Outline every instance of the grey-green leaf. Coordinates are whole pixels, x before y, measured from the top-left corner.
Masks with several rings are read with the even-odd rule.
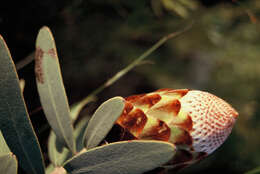
[[[85,116],[84,118],[80,120],[78,124],[77,123],[74,133],[75,138],[76,136],[76,142],[77,152],[80,152],[84,147],[83,143],[84,133],[88,124],[89,120],[90,120],[90,116]]]
[[[68,157],[72,156],[72,153],[64,146],[58,141],[57,142],[57,137],[53,131],[52,130],[49,136],[48,143],[48,155],[51,162],[55,167],[58,166],[62,166],[62,165],[67,158],[68,160]]]
[[[62,166],[63,163],[70,157],[72,157],[72,153],[65,147],[61,146],[60,142],[58,140],[57,142],[56,136],[53,131],[51,131],[48,142],[48,152],[49,158],[53,165],[57,167]],[[82,140],[83,138],[83,134],[86,127],[89,119],[90,117],[87,116],[80,120],[76,127],[74,131],[74,137],[76,137],[76,146],[77,152],[81,151],[83,148]]]
[[[101,105],[96,111],[90,120],[86,130],[84,134],[84,139],[85,137],[84,143],[87,149],[95,147],[103,140],[113,126],[115,122],[122,113],[124,109],[125,103],[124,99],[121,97],[115,97],[113,98],[108,100]]]
[[[40,174],[44,173],[43,161],[39,145],[34,131],[33,130],[22,95],[16,70],[9,51],[2,37],[0,35],[0,67],[1,71],[0,74],[0,129],[11,151],[17,156],[19,163],[23,169],[29,173]]]
[[[11,152],[10,151],[10,150],[7,144],[6,143],[6,142],[2,134],[2,133],[0,129],[0,155],[6,154]]]
[[[60,69],[56,48],[55,42],[50,30],[46,27],[43,27],[39,32],[36,43],[35,64],[35,70],[37,81],[37,85],[40,98],[43,109],[49,123],[57,136],[58,140],[65,145],[74,153],[76,152],[75,141],[73,135],[73,129],[71,120],[69,107],[66,94],[64,87]]]
[[[0,155],[0,173],[3,174],[17,174],[17,170],[18,166],[17,161],[15,155],[14,155],[11,153],[4,155]]]
[[[57,140],[56,134],[52,131],[51,131],[49,136],[48,145],[48,155],[51,162],[54,166],[58,167],[62,165],[68,158],[72,156],[72,153],[66,148]],[[83,144],[82,142],[84,131],[85,130],[90,117],[88,116],[86,116],[77,124],[75,129],[74,132],[74,137],[76,137],[76,148],[77,152],[78,152],[83,149]],[[73,105],[71,109],[71,113],[70,115],[73,123],[77,118],[77,116],[81,110],[85,105],[86,104],[94,100],[94,99],[95,98],[92,97],[88,98],[79,102],[79,103]]]
[[[103,174],[101,173],[110,174],[140,174],[147,171],[151,170],[164,164],[170,160],[174,156],[175,152],[175,146],[169,143],[164,142],[160,141],[143,141],[139,140],[137,141],[132,141],[112,143],[108,145],[101,146],[96,148],[94,148],[73,158],[64,165],[64,167],[68,173],[73,174]]]
[[[7,144],[6,143],[1,131],[0,132],[0,173],[15,174],[17,173],[17,161],[15,156],[10,150]]]

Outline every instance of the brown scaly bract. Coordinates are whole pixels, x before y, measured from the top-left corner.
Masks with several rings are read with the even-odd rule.
[[[136,139],[159,140],[171,142],[176,145],[179,151],[174,159],[170,163],[174,165],[182,164],[182,167],[193,163],[200,160],[214,151],[223,143],[231,132],[233,126],[238,115],[238,114],[228,103],[212,94],[203,91],[182,89],[177,90],[167,89],[162,89],[151,93],[144,94],[127,97],[125,103],[125,108],[122,114],[117,121],[119,125],[133,135]]]

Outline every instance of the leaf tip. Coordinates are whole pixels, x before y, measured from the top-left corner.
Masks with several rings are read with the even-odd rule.
[[[44,26],[40,28],[39,33],[46,32],[51,33],[51,31],[49,27],[48,26]]]
[[[36,47],[39,47],[44,50],[42,51],[49,52],[47,51],[53,48],[57,49],[56,48],[54,41],[53,35],[49,27],[45,26],[43,26],[39,31],[37,36],[36,43]]]
[[[88,125],[85,131],[84,136],[83,143],[86,148],[89,149],[97,146],[101,141],[108,133],[111,129],[120,115],[124,112],[125,104],[125,100],[123,97],[117,96],[106,101],[99,106],[90,120]],[[101,129],[97,132],[99,132],[99,136],[94,135],[96,134],[98,129]]]

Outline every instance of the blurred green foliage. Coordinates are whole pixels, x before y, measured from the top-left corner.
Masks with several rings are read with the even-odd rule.
[[[101,102],[116,95],[127,96],[132,94],[152,91],[158,88],[186,88],[206,90],[224,99],[233,105],[240,114],[235,127],[231,135],[222,147],[201,163],[181,171],[186,174],[196,173],[217,173],[225,171],[229,173],[243,173],[260,165],[260,139],[259,135],[260,129],[260,95],[258,91],[260,87],[260,23],[260,0],[247,1],[241,0],[218,3],[211,6],[206,6],[199,1],[189,0],[95,0],[76,0],[67,2],[57,13],[55,19],[50,26],[54,33],[55,37],[65,84],[69,99],[72,103],[78,101],[95,89],[110,77],[132,61],[151,46],[163,36],[182,28],[193,22],[193,28],[181,36],[166,43],[149,58],[153,64],[146,64],[140,66],[98,96]]]

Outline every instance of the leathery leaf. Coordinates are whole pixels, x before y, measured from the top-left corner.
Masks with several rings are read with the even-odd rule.
[[[103,140],[113,126],[115,122],[122,113],[124,109],[125,103],[123,98],[121,97],[115,97],[108,100],[101,105],[96,111],[90,120],[88,125],[84,134],[84,138],[83,140],[85,145],[87,149],[95,147]]]
[[[169,143],[160,141],[144,141],[138,140],[136,141],[125,141],[113,143],[106,145],[97,147],[85,152],[78,155],[73,158],[65,163],[64,167],[68,173],[73,174],[81,174],[85,173],[92,174],[102,173],[111,174],[139,174],[151,170],[164,164],[170,160],[174,156],[175,152],[175,146]]]
[[[0,155],[0,173],[3,174],[17,174],[17,172],[18,166],[16,156],[12,153],[11,153],[4,155]]]
[[[17,157],[19,163],[23,169],[29,173],[38,174],[43,174],[44,172],[43,161],[41,153],[39,144],[29,118],[28,114],[21,91],[18,78],[17,73],[8,48],[4,41],[0,35],[0,67],[1,71],[0,76],[0,129],[10,149]],[[5,157],[13,161],[13,155],[9,155]]]
[[[0,130],[0,173],[16,174],[17,172],[17,161],[16,157],[10,150],[7,144],[6,143],[4,138]]]
[[[70,112],[66,94],[64,87],[60,69],[56,48],[55,42],[51,32],[48,27],[43,27],[39,32],[36,42],[35,65],[35,70],[38,90],[42,106],[47,119],[53,130],[57,136],[57,138],[62,144],[67,146],[73,153],[76,153],[75,138],[74,140],[72,122],[70,116]]]

